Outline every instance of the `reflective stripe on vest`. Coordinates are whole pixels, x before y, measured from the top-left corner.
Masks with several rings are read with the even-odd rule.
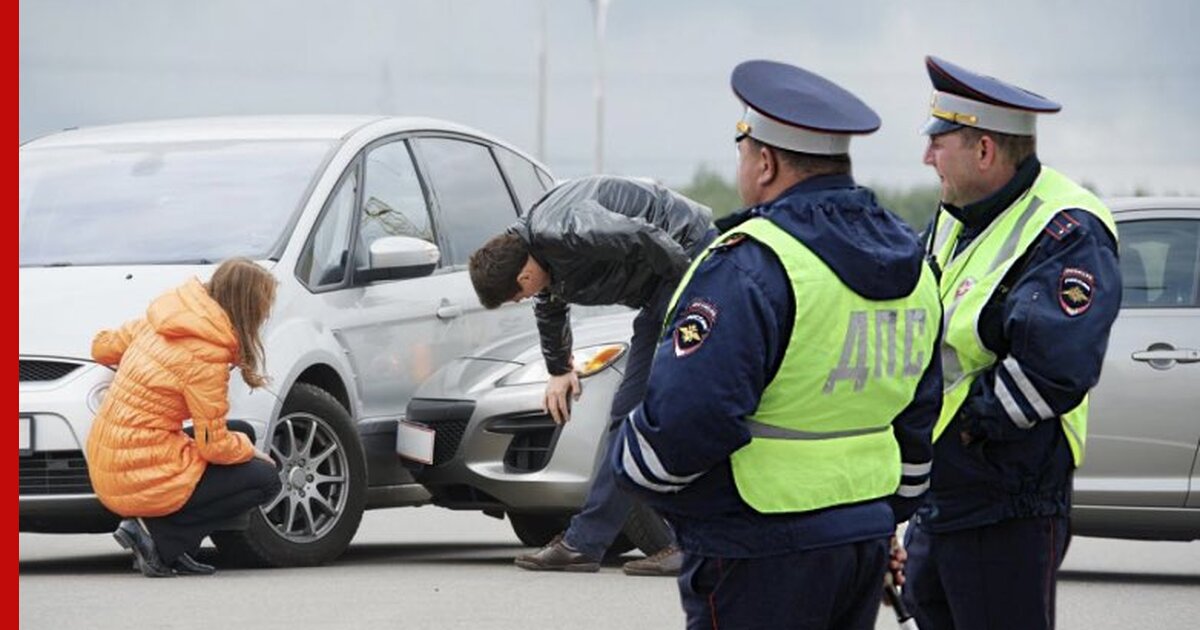
[[[721,236],[694,263],[682,280],[667,312],[671,315],[693,272],[711,252],[735,234],[744,234],[772,250],[781,262],[791,282],[795,311],[792,333],[778,371],[764,391],[756,411],[747,421],[752,441],[731,455],[733,475],[740,496],[755,510],[765,513],[799,512],[891,496],[900,484],[901,468],[899,446],[890,427],[893,420],[913,399],[919,381],[934,355],[940,304],[935,276],[925,264],[918,285],[909,296],[893,300],[874,301],[861,297],[844,285],[838,276],[802,243],[765,218],[753,218]]]
[[[944,379],[944,397],[942,411],[934,430],[934,440],[938,439],[964,403],[973,380],[996,362],[996,356],[983,345],[978,329],[980,316],[1011,267],[1029,249],[1052,219],[1065,209],[1079,209],[1095,215],[1116,237],[1116,228],[1110,212],[1094,195],[1052,169],[1043,166],[1037,179],[1028,191],[995,219],[988,227],[960,252],[954,253],[963,225],[947,213],[940,218],[933,250],[943,272],[940,282],[944,311],[941,355]],[[1088,396],[1079,405],[1060,417],[1076,466],[1082,464],[1085,451]]]

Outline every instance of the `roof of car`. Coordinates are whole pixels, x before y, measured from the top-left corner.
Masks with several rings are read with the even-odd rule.
[[[342,138],[367,125],[378,123],[387,127],[387,132],[419,130],[433,130],[459,132],[488,137],[478,131],[464,126],[433,118],[337,115],[277,115],[263,116],[193,118],[169,119],[70,129],[44,136],[25,144],[25,148],[41,148],[109,144],[152,142],[297,139],[332,140]]]
[[[1136,210],[1159,209],[1200,209],[1200,197],[1116,197],[1104,199],[1105,203],[1114,213]]]

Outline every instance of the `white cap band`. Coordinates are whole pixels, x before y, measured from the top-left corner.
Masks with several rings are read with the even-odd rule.
[[[801,153],[821,155],[835,155],[848,154],[851,134],[834,134],[817,132],[781,123],[748,106],[745,114],[738,126],[739,131],[763,143],[780,148]]]
[[[1036,131],[1036,112],[999,106],[965,98],[945,92],[935,91],[932,98],[930,115],[934,118],[956,124],[1020,136],[1034,136]]]

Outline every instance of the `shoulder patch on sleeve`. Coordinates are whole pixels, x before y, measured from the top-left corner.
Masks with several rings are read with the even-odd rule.
[[[684,310],[673,333],[675,357],[681,358],[691,354],[698,350],[712,330],[717,318],[718,310],[710,302],[700,299],[694,299]]]
[[[730,236],[727,238],[714,245],[713,249],[718,251],[725,250],[735,247],[748,239],[745,234],[739,233]]]
[[[1064,268],[1060,276],[1058,290],[1059,304],[1066,314],[1073,317],[1081,314],[1090,308],[1096,288],[1094,276],[1081,268]]]
[[[1044,230],[1044,232],[1056,240],[1061,241],[1078,228],[1080,223],[1072,217],[1067,211],[1062,211],[1054,216]]]

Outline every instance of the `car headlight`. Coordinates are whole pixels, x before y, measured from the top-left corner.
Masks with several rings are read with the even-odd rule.
[[[600,372],[612,365],[624,354],[627,348],[626,344],[620,343],[614,343],[585,347],[574,351],[573,356],[576,367],[576,371],[580,378],[585,378]],[[543,360],[535,360],[513,371],[498,381],[500,386],[509,386],[548,382],[550,376]]]
[[[98,412],[109,389],[111,382],[106,382],[92,388],[87,397],[87,403],[88,407],[93,414]]]

